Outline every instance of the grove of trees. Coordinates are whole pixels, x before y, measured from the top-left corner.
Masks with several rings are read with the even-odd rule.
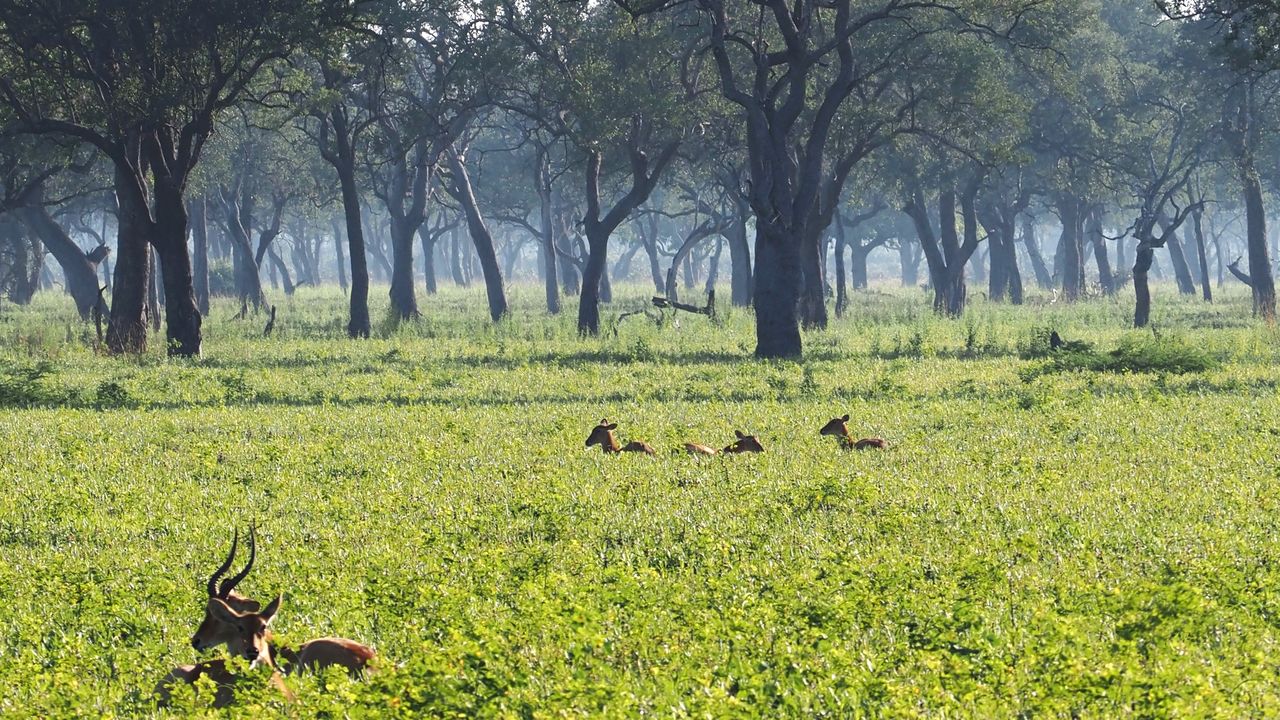
[[[1212,303],[1214,286],[1237,281],[1250,287],[1256,316],[1275,322],[1276,195],[1280,188],[1279,4],[1266,0],[704,0],[471,0],[10,0],[0,5],[0,286],[5,302],[27,303],[39,287],[61,283],[84,319],[105,322],[104,344],[112,353],[140,353],[161,326],[170,355],[199,356],[211,294],[237,297],[242,317],[268,309],[266,284],[290,295],[301,285],[339,284],[349,296],[348,335],[370,336],[369,287],[386,284],[394,321],[412,321],[443,279],[484,285],[492,322],[506,322],[508,283],[523,277],[544,286],[548,314],[576,303],[579,332],[599,335],[614,281],[653,282],[655,293],[674,299],[714,287],[724,266],[733,305],[753,308],[759,358],[800,357],[805,331],[823,328],[869,285],[869,262],[894,271],[904,286],[926,282],[935,312],[960,316],[978,284],[989,301],[1020,304],[1033,287],[1071,303],[1093,295],[1133,294],[1135,327],[1151,322],[1154,272]]]

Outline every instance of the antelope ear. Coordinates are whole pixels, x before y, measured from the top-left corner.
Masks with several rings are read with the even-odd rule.
[[[609,421],[608,422],[607,418],[602,418],[600,422],[600,425],[607,425]]]
[[[240,619],[242,615],[234,610],[224,601],[219,598],[214,597],[209,599],[208,604],[208,610],[215,620],[225,623],[234,623]]]
[[[283,599],[283,595],[277,595],[260,614],[265,624],[269,625],[280,608]]]
[[[604,425],[605,429],[611,431],[616,430],[619,424],[615,423],[609,423],[611,424]]]
[[[735,435],[737,438],[742,439],[746,437],[741,431],[737,430],[735,430]]]
[[[848,422],[851,416],[847,413],[840,418],[842,422]]]

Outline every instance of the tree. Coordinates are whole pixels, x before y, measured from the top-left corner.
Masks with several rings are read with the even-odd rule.
[[[288,56],[295,47],[321,38],[350,19],[351,3],[339,0],[79,0],[11,0],[0,5],[0,100],[14,113],[13,128],[26,133],[64,135],[92,145],[111,161],[119,205],[119,238],[108,345],[114,352],[141,351],[147,342],[143,316],[151,246],[159,258],[164,286],[168,350],[173,355],[194,356],[201,352],[201,315],[196,305],[187,239],[186,188],[219,113],[250,98],[265,66]]]

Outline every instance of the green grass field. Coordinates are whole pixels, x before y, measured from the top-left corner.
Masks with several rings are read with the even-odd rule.
[[[358,343],[344,339],[344,301],[336,291],[303,291],[281,305],[277,335],[261,338],[262,320],[235,321],[228,303],[206,320],[206,357],[193,362],[98,357],[62,297],[44,294],[32,308],[0,308],[0,715],[44,718],[214,714],[190,696],[173,711],[156,711],[150,691],[170,667],[199,659],[187,641],[203,615],[204,580],[224,555],[234,526],[258,523],[259,563],[240,590],[260,600],[286,593],[275,631],[287,643],[335,633],[376,646],[382,665],[369,679],[291,675],[292,703],[263,683],[242,685],[232,715],[247,717],[1231,717],[1280,715],[1280,332],[1253,323],[1243,293],[1207,306],[1157,287],[1156,333],[1127,330],[1131,300],[1001,307],[977,301],[962,320],[935,319],[919,291],[858,295],[850,315],[807,337],[805,363],[756,363],[750,312],[725,310],[719,322],[687,315],[661,325],[634,317],[596,341],[576,338],[572,317],[545,318],[536,287],[514,292],[515,317],[496,327],[486,323],[482,289],[423,298],[425,318]],[[619,437],[650,441],[659,456],[607,456],[582,444],[602,416],[620,422]],[[760,435],[766,454],[696,459],[667,452],[686,440],[724,447],[736,428]],[[825,420],[848,411],[854,433],[887,437],[886,452],[847,453],[816,433]],[[1047,329],[1092,344],[1093,352],[1047,353]],[[644,305],[644,288],[631,288],[605,319]]]

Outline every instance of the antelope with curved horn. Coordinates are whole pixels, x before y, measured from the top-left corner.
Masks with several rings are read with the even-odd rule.
[[[282,603],[282,596],[277,596],[261,613],[259,603],[235,592],[235,587],[249,572],[256,556],[256,528],[250,528],[250,560],[241,572],[217,585],[218,579],[230,568],[238,543],[238,530],[234,537],[230,555],[208,580],[208,595],[205,616],[191,642],[197,650],[206,650],[225,643],[232,654],[248,659],[252,667],[265,665],[273,669],[272,681],[289,699],[293,696],[281,680],[277,657],[288,663],[283,671],[322,669],[335,665],[343,667],[354,676],[365,670],[376,654],[371,648],[345,638],[325,637],[306,642],[296,651],[270,643],[269,627]],[[161,681],[156,690],[162,704],[167,703],[172,685],[177,681],[193,683],[202,676],[210,677],[218,687],[213,705],[221,708],[232,700],[232,688],[237,678],[227,670],[223,660],[214,660],[193,665],[179,666]]]
[[[888,442],[878,437],[869,437],[855,440],[848,430],[847,423],[850,417],[848,413],[840,417],[830,420],[820,431],[820,435],[837,437],[843,449],[854,449],[861,450],[873,448],[878,449],[888,449]]]
[[[624,452],[637,452],[649,455],[655,455],[655,450],[649,445],[641,441],[631,441],[625,445],[621,445],[613,432],[617,427],[617,423],[610,423],[607,419],[603,419],[592,431],[586,441],[586,448],[598,444],[606,454],[613,454]]]
[[[756,436],[745,434],[739,430],[735,430],[736,441],[723,449],[722,452],[728,454],[751,453],[757,453],[764,452],[764,448]]]
[[[179,682],[193,684],[202,677],[208,677],[216,686],[213,706],[224,707],[233,701],[233,688],[239,678],[226,667],[226,660],[218,659],[190,665],[179,665],[157,683],[155,693],[161,705],[167,705],[171,698],[172,687]],[[238,613],[256,613],[260,607],[259,603],[235,592],[235,587],[248,575],[256,558],[256,528],[251,527],[249,538],[250,557],[244,568],[237,574],[224,580],[219,588],[218,581],[230,569],[238,548],[238,528],[234,533],[232,546],[226,558],[207,581],[208,607],[212,607],[214,603]],[[197,650],[207,650],[225,642],[229,643],[236,637],[227,626],[215,619],[207,609],[205,618],[191,639],[192,646]],[[288,697],[293,697],[274,671],[271,682]]]

